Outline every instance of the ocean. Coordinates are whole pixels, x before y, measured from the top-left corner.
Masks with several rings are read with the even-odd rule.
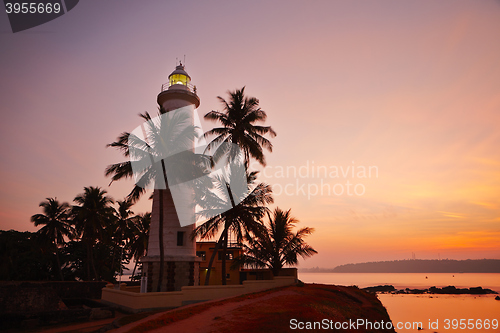
[[[500,301],[494,299],[496,295],[438,295],[434,294],[412,295],[402,295],[378,294],[379,299],[386,308],[398,333],[413,332],[462,332],[466,333],[481,332],[500,332]],[[306,283],[336,284],[349,286],[355,285],[361,288],[379,285],[393,285],[396,289],[413,288],[445,287],[451,285],[458,288],[481,287],[491,289],[500,293],[500,274],[494,273],[355,273],[309,273],[299,272],[299,279]]]

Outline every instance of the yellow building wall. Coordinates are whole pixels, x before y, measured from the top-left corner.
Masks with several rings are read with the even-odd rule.
[[[216,242],[197,242],[196,247],[196,251],[199,256],[204,252],[205,253],[200,264],[200,285],[205,285],[205,281],[208,270],[208,265],[216,244]],[[222,260],[220,255],[223,251],[219,249],[214,260],[210,276],[209,285],[222,285]],[[240,285],[240,269],[230,269],[233,262],[233,259],[226,259],[226,274],[229,274],[227,281],[227,285]],[[235,258],[244,252],[241,248],[233,247],[228,247],[228,253],[232,255],[232,258]]]

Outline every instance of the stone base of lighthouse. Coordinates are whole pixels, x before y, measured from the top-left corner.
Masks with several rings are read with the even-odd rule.
[[[199,274],[200,258],[185,258],[185,261],[181,258],[165,256],[161,289],[161,291],[180,291],[182,286],[194,286],[199,285]],[[146,257],[141,260],[143,263],[143,274],[148,277],[147,284],[147,292],[154,292],[158,291],[160,267],[160,262],[159,257]]]

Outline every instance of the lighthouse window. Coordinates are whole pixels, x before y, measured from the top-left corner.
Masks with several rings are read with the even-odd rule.
[[[186,233],[179,231],[177,233],[177,246],[183,246],[184,244],[184,234]]]

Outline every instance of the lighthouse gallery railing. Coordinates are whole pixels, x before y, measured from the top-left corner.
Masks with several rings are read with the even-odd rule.
[[[180,84],[186,87],[191,92],[196,94],[197,93],[197,89],[196,86],[189,83],[187,85],[183,84]],[[168,89],[172,84],[171,85],[169,81],[168,83],[166,83],[162,84],[161,88],[161,92],[168,90]]]

